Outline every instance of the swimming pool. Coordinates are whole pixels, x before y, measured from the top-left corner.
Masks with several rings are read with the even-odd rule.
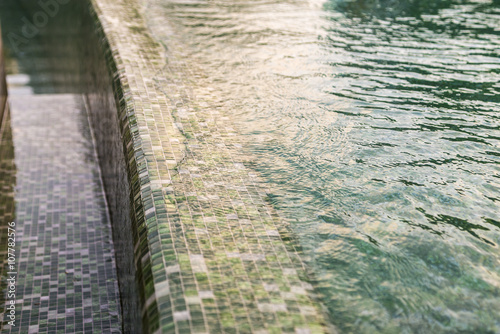
[[[149,0],[143,5],[150,29],[166,45],[166,57],[174,64],[156,80],[174,100],[182,96],[184,102],[172,112],[180,122],[192,106],[200,105],[228,118],[234,123],[236,149],[244,152],[252,169],[262,176],[267,191],[267,199],[298,236],[307,265],[313,268],[321,301],[328,307],[331,321],[341,333],[453,333],[462,332],[491,333],[500,331],[499,259],[500,225],[498,200],[500,149],[499,113],[500,31],[498,1],[447,1],[427,2],[405,1],[183,1]]]

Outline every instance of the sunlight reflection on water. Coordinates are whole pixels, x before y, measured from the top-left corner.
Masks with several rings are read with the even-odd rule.
[[[499,121],[500,109],[500,5],[489,1],[405,1],[401,0],[307,1],[185,1],[147,0],[146,11],[151,29],[168,46],[168,53],[184,57],[187,68],[176,73],[191,90],[191,97],[231,118],[247,145],[243,147],[272,192],[270,200],[283,218],[289,220],[298,234],[308,262],[318,276],[317,288],[330,312],[330,320],[341,332],[364,333],[495,333],[500,331],[500,221],[499,217],[500,139]]]

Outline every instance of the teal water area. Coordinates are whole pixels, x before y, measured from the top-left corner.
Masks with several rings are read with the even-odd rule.
[[[336,1],[187,1],[147,0],[144,6],[151,30],[166,46],[166,57],[184,59],[185,66],[172,69],[171,76],[186,86],[184,97],[233,119],[251,166],[261,175],[269,190],[268,198],[282,218],[290,222],[299,238],[308,264],[316,275],[316,288],[329,312],[330,321],[340,333],[500,333],[500,327],[500,163],[500,3],[496,1],[443,0],[435,1],[372,0]]]

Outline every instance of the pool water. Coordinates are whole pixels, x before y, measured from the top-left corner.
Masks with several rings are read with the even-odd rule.
[[[175,78],[183,98],[230,117],[249,164],[265,181],[269,200],[282,218],[291,224],[300,241],[306,263],[314,272],[316,289],[329,313],[329,320],[340,333],[500,333],[500,126],[500,5],[498,1],[464,0],[416,1],[390,0],[318,1],[314,0],[258,1],[145,0],[144,9],[151,32],[165,44],[167,59],[182,59],[184,65],[170,68],[168,80]]]

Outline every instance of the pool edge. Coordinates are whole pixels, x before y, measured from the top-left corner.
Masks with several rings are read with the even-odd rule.
[[[159,110],[170,117],[165,123],[171,139],[183,142],[183,138],[169,112],[166,99],[153,80],[164,64],[163,48],[149,33],[139,9],[139,4],[133,0],[114,1],[110,0],[90,0],[92,10],[97,20],[97,26],[104,39],[104,48],[108,69],[110,73],[119,121],[120,135],[123,144],[130,202],[130,215],[132,227],[134,260],[140,302],[142,329],[145,333],[177,332],[175,311],[169,307],[170,289],[166,273],[171,269],[165,262],[159,236],[162,232],[159,227],[165,216],[178,214],[177,208],[165,203],[161,187],[169,182],[157,174],[152,175],[148,168],[148,158],[154,154],[151,145],[150,133],[146,130],[148,126],[148,117],[153,110]],[[309,302],[320,312],[312,332],[316,333],[331,332],[322,314],[321,305],[308,293]],[[175,160],[171,161],[169,167],[174,168],[184,155],[184,147],[180,144],[172,149]],[[177,319],[183,318],[177,312]]]

